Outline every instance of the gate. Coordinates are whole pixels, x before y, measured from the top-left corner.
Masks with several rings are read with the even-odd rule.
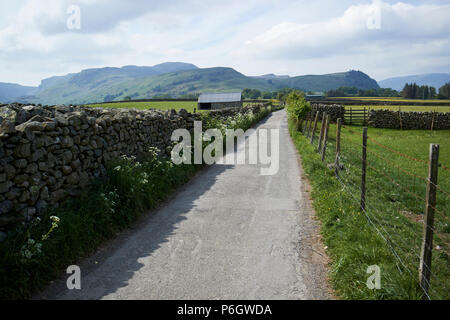
[[[352,107],[350,107],[345,110],[344,119],[344,123],[346,124],[353,125],[367,125],[368,117],[368,109],[364,108],[360,109],[356,109]]]

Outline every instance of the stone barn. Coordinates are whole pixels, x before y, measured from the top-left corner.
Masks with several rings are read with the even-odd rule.
[[[233,92],[229,93],[204,93],[199,96],[198,103],[198,110],[213,110],[227,108],[241,108],[243,104],[242,101],[242,97],[241,92]]]

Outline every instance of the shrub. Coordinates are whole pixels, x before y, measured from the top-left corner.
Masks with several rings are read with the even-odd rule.
[[[301,120],[304,118],[307,113],[311,111],[311,107],[309,102],[307,102],[305,98],[304,93],[300,91],[295,90],[290,92],[287,98],[287,104],[286,106],[288,114],[290,119]]]

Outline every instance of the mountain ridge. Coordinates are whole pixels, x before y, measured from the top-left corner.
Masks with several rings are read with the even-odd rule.
[[[72,73],[62,76],[50,77],[42,80],[39,87],[27,87],[20,92],[25,94],[11,98],[11,94],[8,102],[12,101],[47,104],[80,104],[131,99],[149,99],[156,96],[167,95],[174,97],[210,91],[234,91],[246,88],[257,89],[263,91],[275,91],[279,89],[288,87],[305,91],[322,92],[344,86],[355,86],[361,89],[379,88],[377,82],[361,71],[352,71],[321,75],[310,75],[290,77],[271,74],[255,77],[247,76],[231,68],[224,67],[200,68],[194,65],[180,62],[167,62],[150,67],[128,66],[85,69],[77,73]]]
[[[425,74],[409,75],[405,76],[393,77],[378,81],[379,86],[385,88],[391,88],[398,91],[401,91],[406,83],[415,83],[418,85],[426,85],[434,87],[438,90],[442,86],[449,82],[450,82],[450,73],[429,73]]]

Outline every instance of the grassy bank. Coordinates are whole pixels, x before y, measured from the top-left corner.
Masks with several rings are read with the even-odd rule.
[[[448,167],[450,160],[450,131],[406,131],[369,128],[368,160],[367,183],[366,214],[360,210],[361,152],[361,128],[348,126],[342,129],[342,146],[340,180],[336,178],[333,170],[327,165],[334,163],[335,141],[335,125],[330,125],[328,151],[323,163],[316,151],[318,139],[311,145],[310,140],[294,129],[294,125],[291,121],[289,125],[291,135],[301,157],[304,169],[311,183],[313,201],[316,213],[321,222],[323,238],[331,259],[330,280],[339,297],[346,299],[416,299],[420,297],[421,291],[418,285],[418,269],[423,225],[422,221],[425,204],[424,200],[425,194],[429,143],[440,143],[440,162]],[[449,227],[448,223],[450,208],[448,197],[450,186],[450,172],[442,166],[439,170],[439,186],[435,230],[430,297],[434,299],[449,299],[448,281],[450,274],[448,267],[449,259]],[[365,272],[370,265],[378,265],[381,270],[381,290],[367,289],[366,282],[370,274]]]
[[[174,165],[170,159],[159,157],[156,150],[152,150],[138,157],[121,157],[106,164],[107,173],[103,178],[95,181],[78,196],[69,199],[59,207],[50,208],[30,224],[21,226],[11,233],[5,241],[0,243],[0,299],[20,299],[29,297],[32,293],[44,287],[50,281],[54,279],[70,265],[75,264],[95,251],[98,246],[132,224],[147,210],[156,208],[165,200],[181,185],[187,182],[204,165],[192,165],[186,164]],[[220,121],[206,114],[202,115],[203,119],[203,129],[214,128],[241,128],[245,130],[262,119],[270,113],[270,108],[257,113],[240,113],[235,116]]]

